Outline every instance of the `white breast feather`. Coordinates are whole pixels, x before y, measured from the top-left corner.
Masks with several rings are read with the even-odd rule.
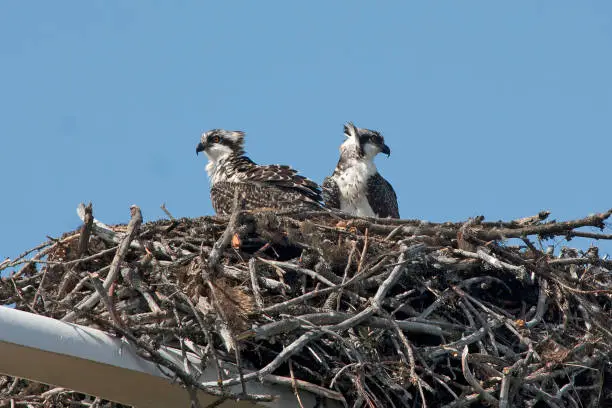
[[[206,166],[206,170],[210,179],[211,186],[213,186],[219,182],[233,182],[237,183],[242,181],[235,172],[231,176],[225,171],[225,167],[224,165],[225,159],[221,159],[216,161],[209,161]]]
[[[378,172],[375,165],[370,161],[355,160],[351,165],[341,172],[333,177],[340,191],[340,210],[358,216],[376,217],[367,199],[366,191],[367,189],[367,180]]]
[[[217,182],[224,181],[225,177],[225,172],[222,171],[222,167],[223,161],[210,160],[206,166],[206,170],[208,175],[210,179],[211,185],[215,185]]]

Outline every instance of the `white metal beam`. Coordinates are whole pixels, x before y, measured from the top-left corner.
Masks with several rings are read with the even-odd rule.
[[[113,337],[103,331],[65,322],[26,312],[0,306],[0,373],[66,388],[141,408],[189,407],[189,397],[185,389],[172,381],[154,364],[138,356],[134,348],[126,340]],[[273,403],[262,403],[256,406],[281,407],[297,406],[296,398],[288,387],[250,382],[247,392],[274,395],[278,398]],[[315,397],[308,392],[300,391],[300,396],[305,407],[315,407]],[[219,407],[254,407],[253,403],[245,401],[227,401]],[[203,407],[219,398],[200,391],[198,396]],[[210,366],[200,380],[204,382],[216,380],[216,371]],[[176,349],[165,348],[165,356],[181,364]],[[329,407],[341,406],[335,401],[327,401]],[[238,392],[240,388],[236,385],[231,391]]]

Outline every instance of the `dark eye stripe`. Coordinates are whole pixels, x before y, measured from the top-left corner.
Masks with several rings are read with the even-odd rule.
[[[369,141],[375,144],[382,144],[384,141],[382,137],[378,135],[367,135],[365,136],[361,136],[360,139],[360,144],[363,144]]]

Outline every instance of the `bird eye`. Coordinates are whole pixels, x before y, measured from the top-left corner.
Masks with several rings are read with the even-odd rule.
[[[218,143],[220,142],[220,138],[219,136],[215,136],[211,139],[212,143]]]

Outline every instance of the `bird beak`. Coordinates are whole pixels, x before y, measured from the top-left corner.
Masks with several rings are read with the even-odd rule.
[[[204,144],[200,142],[200,144],[199,142],[196,148],[196,155],[198,155],[200,151],[201,152],[205,150],[205,148]]]
[[[381,152],[385,154],[389,157],[391,152],[389,147],[385,144],[384,145],[383,143]]]

